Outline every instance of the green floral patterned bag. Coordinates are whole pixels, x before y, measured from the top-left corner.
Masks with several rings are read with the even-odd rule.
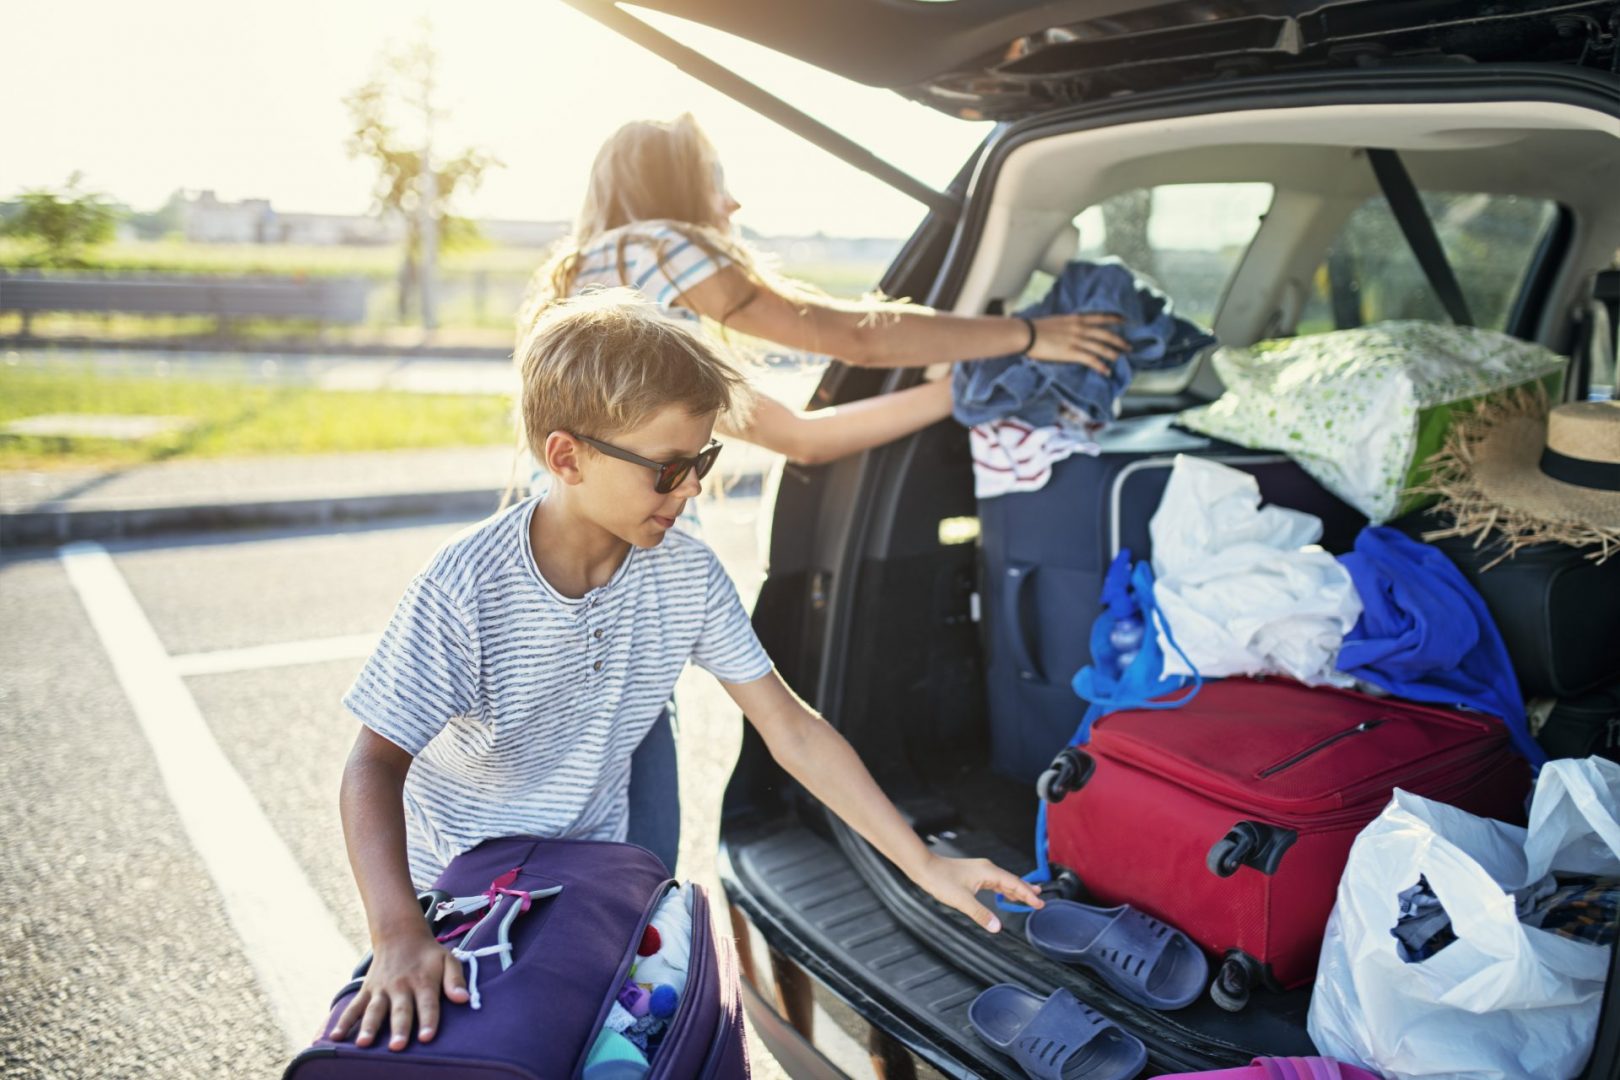
[[[1515,388],[1540,381],[1555,402],[1561,395],[1566,359],[1544,348],[1498,332],[1422,321],[1393,321],[1350,330],[1263,342],[1249,348],[1222,348],[1212,359],[1227,391],[1216,402],[1181,413],[1180,422],[1188,428],[1241,445],[1287,452],[1322,484],[1379,524],[1434,501],[1406,493],[1426,475],[1425,462],[1441,445],[1455,410]]]

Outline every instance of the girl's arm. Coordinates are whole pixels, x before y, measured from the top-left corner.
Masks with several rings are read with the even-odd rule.
[[[952,408],[951,383],[948,378],[840,406],[816,410],[796,410],[769,396],[755,394],[751,413],[744,424],[732,424],[722,417],[721,431],[784,455],[791,461],[802,464],[820,464],[884,444],[913,433],[949,416]]]
[[[754,283],[735,265],[727,265],[680,295],[680,305],[749,335],[797,349],[829,355],[858,366],[907,367],[1002,356],[1025,351],[1030,335],[1023,319],[995,316],[956,316],[918,305],[852,305],[821,297],[786,297],[766,283]],[[1081,363],[1107,375],[1112,362],[1129,350],[1129,344],[1112,331],[1121,319],[1113,315],[1054,315],[1035,319],[1036,338],[1027,355],[1040,360]]]

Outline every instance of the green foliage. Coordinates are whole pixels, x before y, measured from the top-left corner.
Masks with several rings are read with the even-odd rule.
[[[77,369],[0,366],[0,424],[28,416],[59,413],[181,416],[196,421],[192,428],[131,443],[108,440],[0,436],[0,469],[129,463],[184,457],[244,456],[507,444],[512,440],[511,402],[501,395],[434,395],[392,391],[342,392],[267,382],[110,376]]]
[[[159,240],[179,235],[184,229],[184,193],[176,189],[164,205],[155,211],[133,212],[128,215],[128,221],[136,235],[143,240]]]
[[[427,40],[425,28],[422,37],[406,48],[386,54],[374,76],[343,99],[354,127],[346,144],[351,157],[372,159],[378,170],[373,192],[375,207],[382,212],[401,213],[407,228],[408,257],[414,259],[421,245],[420,223],[424,147],[430,140],[431,128],[445,114],[432,103],[437,83],[437,57]],[[501,166],[499,160],[483,149],[471,147],[447,157],[436,153],[433,174],[437,186],[430,212],[439,225],[442,246],[446,249],[475,242],[479,234],[473,221],[452,215],[451,208],[457,196],[478,188],[487,170]]]
[[[23,192],[0,226],[4,235],[23,239],[29,246],[20,261],[23,265],[50,268],[85,267],[88,250],[113,239],[119,214],[103,195],[80,189],[81,174],[75,172],[62,189],[34,189]]]

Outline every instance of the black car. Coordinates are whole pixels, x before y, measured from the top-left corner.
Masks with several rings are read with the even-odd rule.
[[[931,211],[880,282],[884,291],[964,313],[1010,310],[1068,258],[1129,242],[1179,304],[1230,345],[1399,317],[1445,320],[1451,300],[1414,256],[1365,156],[1369,147],[1398,151],[1477,322],[1578,357],[1572,384],[1613,379],[1601,308],[1620,240],[1620,3],[1543,0],[815,0],[638,0],[638,4],[708,24],[961,117],[998,122],[946,191],[933,192],[806,117],[758,93],[604,0],[572,3],[928,203]],[[766,1042],[795,1076],[1013,1076],[1012,1065],[973,1036],[966,1007],[985,986],[1010,979],[1043,993],[1064,985],[1144,1041],[1153,1072],[1241,1066],[1257,1055],[1312,1055],[1306,1020],[1310,991],[1258,992],[1240,1013],[1208,1001],[1165,1015],[1135,1006],[1078,970],[1048,962],[1013,932],[990,937],[930,900],[783,775],[750,729],[724,801],[722,874],[743,956],[750,1016]],[[791,686],[839,727],[922,837],[941,851],[987,856],[1018,872],[1031,867],[1035,793],[990,769],[972,473],[964,430],[948,422],[854,460],[788,471],[777,483],[768,573],[753,621]],[[1171,412],[1216,397],[1221,386],[1209,367],[1134,386],[1127,412]],[[830,405],[892,390],[921,375],[831,366],[817,394]],[[1588,1078],[1620,1076],[1620,999],[1612,971]]]

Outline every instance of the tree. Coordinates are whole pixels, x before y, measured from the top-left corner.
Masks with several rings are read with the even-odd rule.
[[[1153,210],[1153,189],[1141,188],[1122,193],[1105,200],[1101,205],[1104,222],[1106,254],[1116,257],[1136,271],[1157,280],[1156,253],[1148,233]]]
[[[479,234],[473,222],[450,213],[456,197],[479,186],[487,170],[502,165],[492,154],[472,146],[449,158],[438,156],[432,145],[434,127],[447,114],[433,103],[437,84],[437,57],[428,41],[429,31],[425,24],[418,39],[406,48],[385,52],[373,77],[344,98],[353,126],[347,146],[351,158],[371,158],[378,170],[373,192],[375,210],[400,214],[406,229],[406,246],[401,275],[400,318],[408,317],[410,296],[420,283],[424,326],[433,327],[432,277],[437,249],[474,242]]]
[[[74,172],[64,187],[56,190],[43,188],[25,191],[13,206],[0,227],[4,234],[34,241],[39,247],[23,259],[24,264],[52,268],[81,267],[87,265],[85,255],[89,249],[112,239],[119,216],[116,210],[102,194],[80,190],[82,174]]]
[[[185,222],[185,199],[183,191],[175,190],[163,206],[154,211],[133,212],[128,215],[128,223],[141,240],[161,240],[182,232]]]

